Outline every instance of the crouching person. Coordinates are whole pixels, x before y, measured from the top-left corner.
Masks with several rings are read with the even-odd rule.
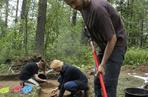
[[[55,94],[59,89],[59,92],[58,97],[63,97],[65,90],[69,91],[72,93],[68,96],[71,97],[81,97],[82,93],[84,92],[85,97],[87,97],[87,93],[86,92],[88,88],[88,80],[85,74],[83,73],[77,68],[71,65],[66,64],[63,62],[59,60],[53,60],[50,65],[50,68],[57,72],[61,73],[60,74],[58,81],[59,83],[59,87],[55,89],[52,90],[52,94]]]
[[[38,71],[41,70],[45,72],[45,66],[46,62],[43,60],[38,61],[40,62],[32,62],[25,65],[20,74],[19,80],[20,79],[21,80],[20,85],[23,86],[27,83],[31,83],[37,86],[39,86],[39,83],[37,82],[47,82],[47,80],[45,79],[40,78],[38,75]]]

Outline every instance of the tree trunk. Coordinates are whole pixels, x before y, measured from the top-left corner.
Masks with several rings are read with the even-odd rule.
[[[22,40],[21,42],[20,40],[21,44],[20,42],[20,47],[23,47],[25,50],[26,55],[27,53],[27,48],[26,50],[27,46],[27,36],[28,38],[27,30],[27,26],[28,20],[27,22],[28,18],[27,20],[28,16],[29,8],[30,4],[30,0],[23,0],[22,7],[21,16],[21,20],[19,32],[21,32],[18,34],[22,34],[20,35],[24,36]],[[22,45],[22,43],[23,43],[23,44]]]
[[[144,10],[143,13],[140,18],[141,22],[139,23],[141,23],[140,27],[141,25],[140,29],[141,27],[140,32],[141,32],[140,37],[140,47],[143,47],[143,42],[144,44],[145,40],[143,40],[143,36],[144,28]]]
[[[73,10],[72,23],[73,27],[74,26],[76,25],[77,15],[77,10]]]
[[[28,24],[28,18],[26,16],[25,21],[25,28],[24,39],[24,43],[25,53],[27,56],[28,52],[28,48],[27,50],[28,46],[28,32],[27,28]]]
[[[31,13],[30,16],[31,14],[31,19],[33,20],[36,13],[35,9],[37,4],[37,1],[35,0],[31,0],[32,6],[31,7],[31,11],[30,9]]]
[[[25,31],[24,33],[25,29],[24,25],[25,23],[26,9],[27,4],[27,0],[23,0],[22,2],[21,15],[20,25],[19,32],[19,36],[25,36],[24,35]],[[22,37],[19,38],[21,38],[20,41],[18,45],[18,49],[22,49],[23,47],[23,41]]]
[[[7,29],[8,23],[8,16],[9,4],[9,0],[6,0],[6,4],[5,11],[6,9],[5,18],[5,26]]]
[[[130,4],[129,0],[127,0],[127,8],[129,8]],[[126,24],[128,30],[130,27],[130,26],[129,22]],[[127,17],[131,16],[130,15],[130,13],[127,13]]]
[[[25,19],[25,18],[27,11],[27,0],[23,0],[22,5],[21,18],[21,19]]]
[[[18,10],[19,4],[19,0],[17,0],[16,11],[15,19],[15,23],[17,23],[18,19]]]
[[[34,49],[36,49],[36,53],[42,55],[44,55],[44,36],[45,30],[46,16],[47,1],[48,0],[39,0],[38,16],[37,21],[37,25],[36,36],[36,40],[35,44],[36,48]]]
[[[111,2],[111,0],[108,0],[108,2]]]

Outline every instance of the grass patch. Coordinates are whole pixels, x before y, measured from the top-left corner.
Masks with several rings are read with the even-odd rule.
[[[0,64],[0,74],[6,74],[7,73],[8,75],[9,71],[9,65],[7,64]]]
[[[139,65],[145,63],[147,63],[148,61],[148,49],[136,48],[129,48],[127,51],[125,58],[125,62],[124,60],[125,63],[123,64],[134,65]]]

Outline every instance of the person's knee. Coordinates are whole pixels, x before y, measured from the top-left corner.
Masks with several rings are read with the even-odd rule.
[[[64,85],[64,89],[68,90],[72,89],[71,88],[69,83],[65,83]]]
[[[64,84],[64,89],[70,91],[76,91],[78,87],[78,86],[75,82],[71,81]]]

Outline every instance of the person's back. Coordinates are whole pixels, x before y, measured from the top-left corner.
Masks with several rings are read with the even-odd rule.
[[[86,75],[77,68],[71,65],[65,64],[64,65],[61,72],[60,73],[63,78],[64,83],[65,82],[69,81],[74,80],[78,82],[78,81],[82,81],[87,82],[88,81]]]
[[[33,63],[26,64],[22,70],[20,74],[20,80],[21,80],[25,81],[29,79],[35,74],[37,74],[39,69],[36,63],[37,62],[31,62]]]
[[[20,85],[24,86],[26,82],[27,84],[29,82],[30,84],[30,82],[37,86],[39,86],[39,83],[37,82],[47,82],[47,80],[45,79],[40,78],[38,75],[38,73],[39,69],[43,71],[44,73],[45,71],[45,66],[46,62],[43,60],[38,61],[40,62],[33,62],[26,64],[22,70],[21,69],[19,80],[20,78]]]

